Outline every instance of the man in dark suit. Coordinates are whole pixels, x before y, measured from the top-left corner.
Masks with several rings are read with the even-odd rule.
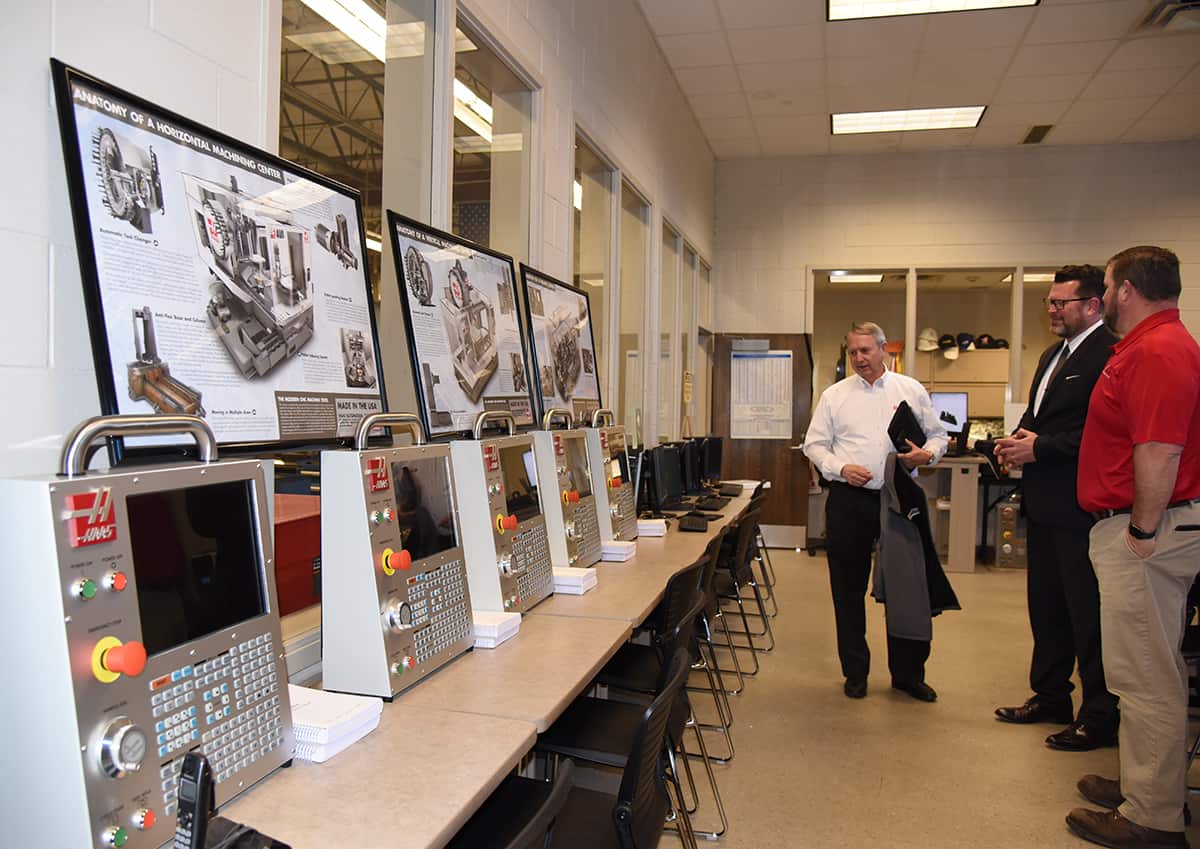
[[[1103,323],[1104,270],[1089,265],[1065,267],[1057,272],[1046,303],[1052,332],[1063,339],[1043,352],[1030,388],[1029,404],[1015,433],[997,441],[996,454],[1007,466],[1022,469],[1023,507],[1027,524],[1027,599],[1034,644],[1030,680],[1034,695],[1021,706],[997,708],[996,718],[1010,723],[1068,723],[1067,727],[1045,739],[1050,748],[1072,751],[1086,751],[1115,743],[1118,722],[1117,699],[1106,688],[1101,658],[1100,601],[1097,582],[1089,557],[1089,532],[1094,519],[1078,506],[1076,491],[1078,457],[1090,396],[1118,338]],[[1073,711],[1071,675],[1077,660],[1083,699],[1077,716]]]

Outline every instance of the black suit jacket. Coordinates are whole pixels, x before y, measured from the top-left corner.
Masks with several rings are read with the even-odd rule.
[[[1037,434],[1034,450],[1036,461],[1025,466],[1022,471],[1023,508],[1034,521],[1055,527],[1089,529],[1093,518],[1078,506],[1076,487],[1079,449],[1091,394],[1118,338],[1103,324],[1091,333],[1074,352],[1049,386],[1037,415],[1032,412],[1037,391],[1050,361],[1062,343],[1058,342],[1043,352],[1033,378],[1027,407],[1019,426]]]

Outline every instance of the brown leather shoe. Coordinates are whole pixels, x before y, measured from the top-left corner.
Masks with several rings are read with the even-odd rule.
[[[1125,800],[1118,780],[1108,779],[1095,774],[1087,774],[1079,780],[1076,787],[1083,797],[1094,804],[1110,809],[1117,809]],[[1183,812],[1185,825],[1191,826],[1192,818],[1189,805],[1185,802]]]
[[[1040,696],[1035,695],[1020,706],[1012,707],[1000,707],[995,710],[996,718],[1005,722],[1021,724],[1028,724],[1045,722],[1058,724],[1063,723],[1071,723],[1074,719],[1073,707],[1069,698],[1064,701],[1049,701]]]
[[[1089,751],[1115,745],[1117,741],[1116,733],[1109,731],[1100,731],[1082,722],[1073,722],[1063,730],[1047,737],[1045,741],[1050,748],[1063,751]]]
[[[1077,807],[1066,816],[1066,823],[1072,832],[1083,839],[1114,849],[1190,849],[1185,833],[1164,831],[1141,826],[1126,819],[1117,811],[1095,811]]]

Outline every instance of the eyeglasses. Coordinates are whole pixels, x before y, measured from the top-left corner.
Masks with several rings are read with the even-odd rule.
[[[1074,302],[1087,301],[1092,299],[1092,297],[1080,297],[1063,299],[1049,298],[1041,299],[1044,305],[1052,308],[1056,311],[1062,311],[1066,304]]]

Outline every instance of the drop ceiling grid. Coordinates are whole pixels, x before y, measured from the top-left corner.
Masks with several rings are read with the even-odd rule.
[[[824,21],[824,0],[637,0],[718,158],[1017,146],[1035,123],[1055,124],[1045,144],[1068,144],[1171,140],[1200,137],[1200,29],[1132,38],[1128,34],[1150,0],[1044,0],[1036,7],[840,22]],[[978,129],[831,137],[829,113],[972,104],[989,106]]]

